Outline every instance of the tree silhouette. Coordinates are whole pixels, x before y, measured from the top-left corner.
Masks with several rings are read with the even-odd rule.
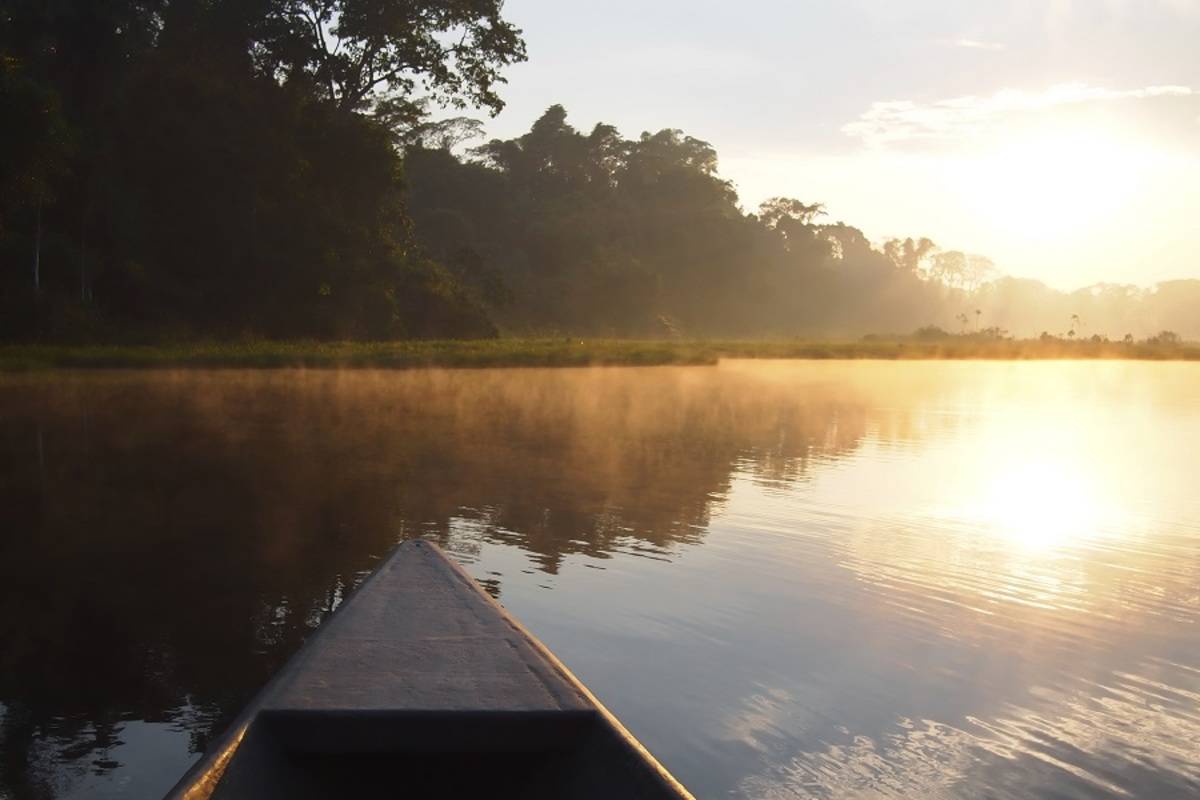
[[[884,242],[883,252],[893,263],[898,268],[913,274],[920,274],[926,260],[938,250],[936,244],[928,238],[922,238],[915,240],[911,238],[901,239],[890,239]]]
[[[474,105],[498,112],[504,105],[495,88],[504,81],[500,69],[526,58],[520,31],[501,17],[502,0],[275,0],[265,3],[265,15],[250,22],[256,38],[254,54],[259,69],[269,75],[283,74],[293,81],[300,75],[307,77],[315,91],[344,111],[382,108],[390,117],[414,120],[421,116],[410,97],[419,86],[434,100],[459,106]]]
[[[719,335],[900,333],[953,317],[968,331],[957,309],[975,309],[975,326],[1024,332],[1056,329],[1073,313],[1071,330],[1158,330],[1200,336],[1200,281],[1167,281],[1152,290],[1104,284],[1065,294],[1032,280],[999,277],[991,260],[914,236],[875,243],[850,222],[829,219],[822,203],[774,196],[752,213],[744,211],[711,143],[671,127],[627,137],[605,122],[577,131],[562,105],[552,105],[524,134],[460,151],[482,133],[483,123],[465,116],[431,120],[439,103],[499,110],[503,68],[525,57],[518,30],[500,16],[500,0],[258,0],[252,3],[139,0],[46,4],[0,0],[0,261],[22,267],[0,271],[0,337],[73,339],[237,336],[385,338],[570,332],[609,335]]]
[[[155,333],[342,337],[471,336],[495,333],[478,300],[447,267],[432,262],[416,247],[403,199],[402,166],[392,140],[423,113],[422,95],[439,102],[498,110],[502,68],[525,57],[519,31],[500,16],[500,0],[265,0],[249,3],[142,0],[51,4],[0,0],[0,259],[7,263],[19,252],[33,259],[33,272],[0,274],[0,336],[76,336],[101,322]],[[33,286],[42,290],[38,304],[27,303]],[[458,135],[447,125],[439,132],[445,139]],[[74,311],[94,298],[97,308]],[[77,263],[75,275],[59,267]]]

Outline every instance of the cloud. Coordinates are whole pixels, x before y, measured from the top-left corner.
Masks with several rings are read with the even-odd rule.
[[[1005,89],[988,96],[968,95],[925,103],[903,100],[876,102],[856,120],[843,126],[842,132],[873,147],[924,141],[956,141],[979,133],[1014,115],[1036,113],[1069,106],[1170,97],[1190,97],[1198,93],[1188,86],[1164,85],[1124,90],[1111,89],[1079,83],[1066,83],[1053,86],[1039,92]]]
[[[983,50],[996,52],[1006,50],[1006,45],[1002,43],[978,40],[969,38],[957,38],[959,39],[944,40],[940,43],[945,46],[967,49]]]

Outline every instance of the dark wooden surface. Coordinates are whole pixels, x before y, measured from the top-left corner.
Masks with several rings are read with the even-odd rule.
[[[309,648],[264,704],[266,710],[322,710],[363,711],[398,710],[450,712],[464,711],[545,712],[589,710],[590,703],[530,642],[521,630],[434,546],[420,540],[402,544],[396,556],[386,561],[328,622],[319,648]]]
[[[405,541],[334,613],[255,699],[218,743],[183,778],[167,797],[188,800],[240,798],[413,797],[566,798],[686,798],[691,797],[554,656],[431,542]]]

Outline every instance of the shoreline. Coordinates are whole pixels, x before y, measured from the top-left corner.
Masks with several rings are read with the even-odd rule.
[[[786,360],[1125,360],[1200,361],[1200,344],[1174,344],[1071,341],[950,339],[935,341],[884,339],[849,341],[825,340],[644,340],[622,339],[513,339],[475,340],[420,340],[389,342],[258,341],[237,343],[218,342],[150,345],[0,345],[0,373],[68,369],[145,368],[457,368],[714,365],[722,358]]]

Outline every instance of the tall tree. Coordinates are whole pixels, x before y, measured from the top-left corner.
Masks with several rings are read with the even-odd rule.
[[[309,78],[317,91],[343,111],[375,110],[391,118],[414,122],[422,111],[413,96],[418,90],[436,101],[462,107],[474,105],[496,113],[504,106],[496,88],[503,83],[502,68],[525,59],[525,49],[520,30],[501,17],[502,0],[271,0],[255,31],[254,53],[258,64],[267,74]]]

